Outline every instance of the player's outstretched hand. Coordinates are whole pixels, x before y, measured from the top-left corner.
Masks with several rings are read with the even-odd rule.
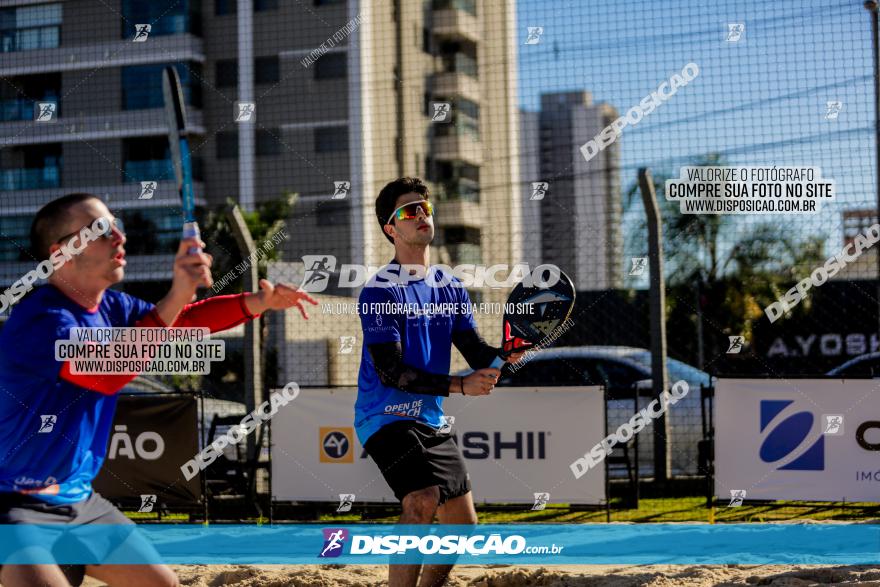
[[[196,238],[182,239],[174,260],[172,284],[172,290],[176,290],[182,293],[184,297],[191,298],[195,293],[198,287],[211,287],[213,283],[211,271],[212,256],[204,252],[193,254],[188,253],[189,249],[195,247],[204,247],[205,243]]]
[[[517,363],[521,358],[525,356],[526,351],[521,351],[523,352],[512,353],[506,358],[506,362],[512,364]]]
[[[317,305],[319,302],[297,286],[281,283],[274,285],[269,281],[265,279],[261,279],[259,283],[261,291],[253,296],[257,303],[257,313],[261,313],[267,310],[284,310],[293,307],[297,307],[301,313],[304,319],[309,319],[303,302],[308,302],[313,305]]]
[[[493,368],[485,368],[476,370],[469,375],[463,378],[463,394],[471,396],[486,395],[490,394],[496,383],[500,374],[500,370]]]

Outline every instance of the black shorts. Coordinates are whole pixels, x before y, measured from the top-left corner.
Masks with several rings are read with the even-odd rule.
[[[71,504],[53,505],[32,496],[13,493],[0,493],[0,524],[29,524],[33,525],[66,524],[98,524],[131,525],[133,529],[135,524],[111,503],[94,491],[87,499]],[[77,586],[82,583],[85,573],[85,565],[59,565],[71,585]],[[85,548],[97,547],[101,549],[101,545],[92,545]],[[103,545],[105,549],[113,545]]]
[[[414,491],[434,486],[439,486],[441,504],[453,498],[467,494],[470,490],[470,480],[454,434],[442,433],[423,423],[415,421],[398,421],[382,427],[367,440],[364,448],[378,466],[397,499],[402,501],[405,496]]]

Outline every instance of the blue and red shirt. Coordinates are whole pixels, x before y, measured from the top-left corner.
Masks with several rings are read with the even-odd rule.
[[[135,377],[127,374],[72,375],[68,363],[55,360],[55,341],[68,338],[73,327],[166,327],[152,304],[117,291],[106,290],[99,305],[91,309],[84,308],[50,284],[36,289],[16,305],[0,333],[0,493],[25,493],[52,504],[67,504],[87,499],[92,492],[92,483],[105,460],[116,404],[116,392]],[[244,294],[218,296],[185,306],[173,324],[177,327],[207,327],[213,332],[225,330],[256,317],[248,311]]]
[[[68,338],[72,327],[130,327],[152,310],[154,305],[121,292],[107,290],[97,308],[86,310],[50,284],[38,288],[16,305],[0,333],[0,468],[0,492],[28,493],[51,504],[68,504],[86,499],[92,492],[91,484],[104,462],[116,404],[116,395],[100,393],[76,385],[59,377],[63,363],[55,360],[55,340]]]

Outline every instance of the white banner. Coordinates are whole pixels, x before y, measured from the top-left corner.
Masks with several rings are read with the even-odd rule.
[[[603,504],[605,500],[605,467],[597,467],[576,481],[568,466],[605,436],[603,393],[599,387],[556,387],[543,389],[527,388],[498,388],[488,397],[451,397],[444,401],[444,413],[455,418],[453,429],[468,468],[475,502],[535,503],[537,493],[550,493],[547,501],[582,504]],[[340,495],[354,495],[355,502],[396,501],[375,463],[368,457],[357,439],[353,425],[356,389],[303,388],[298,398],[279,410],[272,421],[272,490],[274,499],[281,501],[340,501]]]
[[[754,380],[718,380],[715,391],[715,492],[717,497],[737,504],[740,499],[774,500],[880,501],[880,386],[877,381],[824,379]]]

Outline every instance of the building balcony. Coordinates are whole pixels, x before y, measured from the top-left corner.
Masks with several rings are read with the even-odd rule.
[[[465,2],[435,2],[432,14],[432,31],[438,38],[450,40],[462,40],[477,43],[481,38],[479,21],[475,14],[463,8],[469,3]]]
[[[100,196],[112,210],[166,208],[179,208],[181,204],[175,181],[159,181],[152,198],[140,200],[141,188],[140,183],[122,183],[111,185],[61,185],[49,186],[43,183],[44,187],[39,187],[40,181],[30,177],[32,187],[25,187],[28,183],[19,181],[20,190],[4,192],[2,197],[4,202],[3,212],[5,216],[27,215],[35,213],[43,204],[67,194],[75,192],[92,193]],[[195,180],[193,185],[196,196],[196,206],[206,206],[204,183]],[[11,181],[5,178],[0,181]]]
[[[442,161],[463,161],[478,166],[482,164],[483,160],[483,152],[482,143],[474,138],[471,134],[465,133],[451,133],[444,136],[435,136],[432,140],[432,156],[436,159]]]
[[[7,77],[52,72],[86,70],[144,64],[189,61],[204,63],[205,59],[202,39],[190,34],[151,37],[148,42],[133,43],[130,39],[87,45],[78,45],[4,53],[0,66],[0,76]]]
[[[437,227],[462,226],[479,229],[482,228],[482,211],[479,203],[461,200],[447,200],[438,203],[437,211],[435,217],[435,223]]]
[[[52,143],[69,141],[96,140],[132,137],[167,135],[167,123],[163,109],[123,111],[86,115],[79,111],[76,116],[59,117],[55,122],[36,122],[31,120],[0,123],[0,141],[6,148],[21,145]],[[196,134],[205,134],[202,111],[191,107],[187,111],[187,122],[189,131]]]
[[[435,95],[443,97],[449,96],[454,97],[461,97],[476,102],[480,102],[480,93],[479,82],[475,77],[459,72],[442,72],[434,74],[432,81],[432,90]]]

